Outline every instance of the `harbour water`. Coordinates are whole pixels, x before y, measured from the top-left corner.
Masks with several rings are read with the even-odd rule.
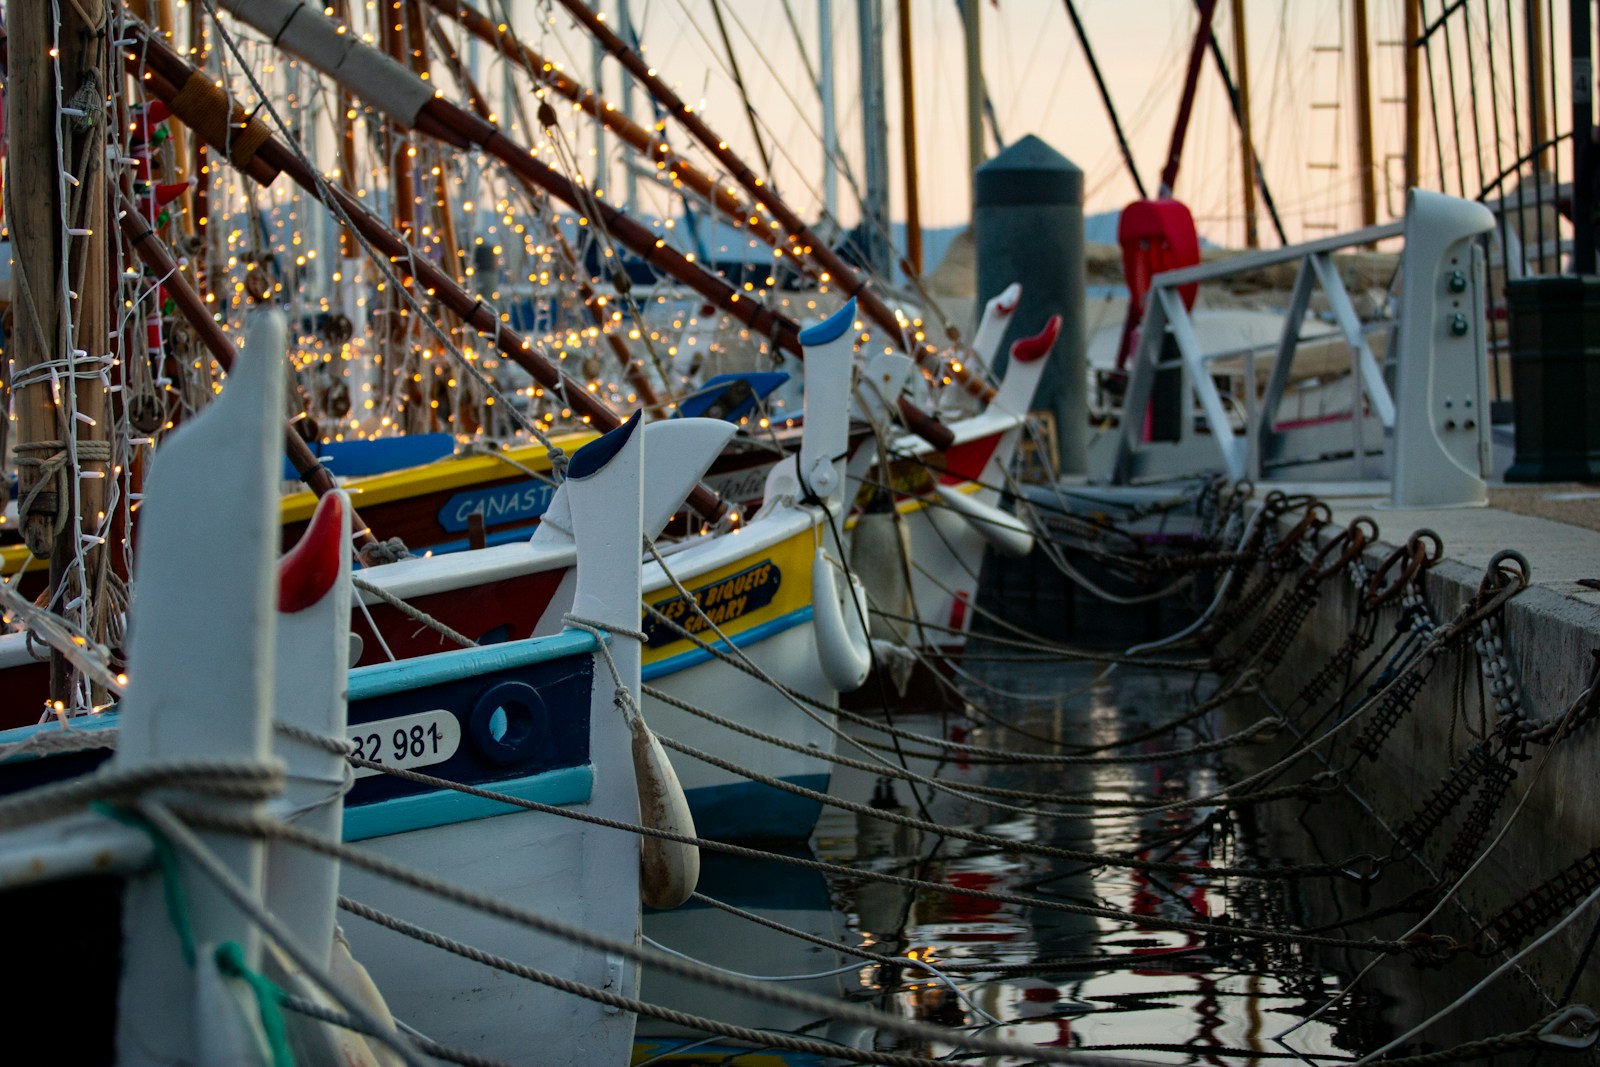
[[[1369,1054],[1482,976],[1475,964],[1443,972],[1392,959],[1347,990],[1371,955],[1360,950],[1219,939],[1198,931],[1144,929],[1102,918],[832,875],[751,859],[707,855],[702,893],[817,937],[948,967],[949,984],[917,969],[868,963],[700,903],[646,919],[646,934],[661,944],[747,976],[825,975],[783,986],[873,1006],[896,1015],[1142,1063],[1200,1064],[1341,1063]],[[847,768],[835,774],[832,792],[845,799],[997,838],[979,843],[892,825],[861,813],[826,809],[805,856],[950,887],[1122,910],[1136,915],[1367,936],[1409,927],[1417,912],[1395,909],[1375,923],[1342,924],[1406,896],[1406,864],[1390,865],[1379,891],[1336,875],[1269,881],[1111,868],[1008,850],[1006,841],[1208,866],[1331,863],[1373,847],[1383,834],[1357,802],[1342,793],[1226,811],[1205,807],[1134,816],[1103,809],[1093,820],[1056,814],[1089,810],[1007,801],[1030,811],[1010,811]],[[982,660],[981,645],[967,663],[967,695],[996,710],[997,721],[973,730],[955,716],[905,708],[889,721],[904,731],[1034,754],[1108,743],[1174,717],[1207,692],[1190,673]],[[1270,745],[1191,756],[1080,766],[908,761],[910,769],[950,784],[1119,799],[1152,806],[1206,795],[1267,761]],[[834,1041],[849,1047],[963,1059],[960,1050],[866,1032],[646,973],[643,999],[760,1028]],[[641,1018],[634,1063],[750,1064],[835,1062],[720,1041]],[[1519,1028],[1539,1013],[1513,979],[1459,1023],[1462,1040]],[[1228,713],[1111,753],[1160,754],[1228,733],[1268,713],[1249,697]],[[851,735],[880,746],[887,735],[857,724]],[[1402,1054],[1439,1049],[1448,1039],[1408,1043]],[[1527,1063],[1526,1051],[1488,1063]],[[891,745],[872,752],[896,762]]]

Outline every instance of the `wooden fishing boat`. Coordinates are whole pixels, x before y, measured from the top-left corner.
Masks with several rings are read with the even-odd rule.
[[[645,716],[661,734],[748,770],[811,788],[826,787],[828,764],[803,749],[832,750],[834,718],[826,709],[842,690],[858,686],[867,674],[865,607],[835,573],[840,558],[835,529],[845,498],[844,460],[853,347],[849,331],[855,308],[848,307],[807,333],[804,437],[798,453],[785,459],[769,474],[761,512],[732,532],[690,539],[641,567],[648,641],[643,658],[644,679],[670,697],[800,747],[797,752],[733,731],[647,695]],[[354,630],[364,639],[363,662],[391,653],[402,658],[438,648],[443,637],[388,601],[395,599],[476,641],[512,640],[555,631],[571,605],[573,542],[557,504],[529,542],[369,568],[362,577],[382,594],[370,594]],[[804,837],[815,822],[819,805],[726,769],[683,757],[674,760],[702,835],[714,837]],[[701,419],[662,421],[645,426],[645,435],[671,443],[645,477],[649,495],[644,533],[654,539],[734,430],[727,423]],[[773,681],[813,702],[802,709],[771,691]]]

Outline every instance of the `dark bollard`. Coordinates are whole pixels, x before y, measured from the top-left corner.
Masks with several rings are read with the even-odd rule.
[[[997,373],[1005,368],[1013,341],[1037,333],[1051,315],[1060,314],[1065,325],[1046,366],[1033,407],[1054,414],[1058,443],[1058,460],[1062,473],[1081,473],[1087,470],[1087,392],[1084,327],[1085,306],[1082,171],[1037,137],[1030,134],[978,168],[975,175],[973,223],[977,254],[978,308],[1014,281],[1022,283],[1021,307],[1013,317],[995,362]]]

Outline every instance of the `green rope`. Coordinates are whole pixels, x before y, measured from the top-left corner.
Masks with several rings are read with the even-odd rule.
[[[252,970],[246,965],[243,948],[237,942],[229,941],[217,946],[215,960],[222,973],[247,983],[255,998],[263,1031],[268,1043],[274,1067],[294,1067],[294,1056],[289,1044],[286,1025],[279,1002],[287,995],[267,977]]]
[[[188,921],[188,908],[179,871],[179,865],[176,850],[172,843],[141,815],[131,810],[102,802],[96,801],[91,806],[100,813],[116,821],[139,830],[150,839],[158,866],[161,872],[167,913],[180,942],[185,962],[193,969],[196,962],[196,952],[192,929]]]
[[[183,888],[177,852],[171,841],[138,812],[98,801],[91,806],[107,817],[141,831],[150,839],[161,875],[167,913],[181,946],[185,962],[193,969],[197,958],[193,931],[189,922],[187,900]],[[255,998],[263,1032],[267,1042],[273,1067],[295,1067],[280,1002],[287,994],[269,979],[246,966],[243,947],[235,941],[227,941],[215,948],[214,960],[223,975],[245,982]]]

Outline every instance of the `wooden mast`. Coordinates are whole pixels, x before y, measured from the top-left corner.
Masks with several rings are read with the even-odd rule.
[[[8,29],[10,66],[7,100],[11,167],[9,220],[13,243],[16,325],[12,351],[18,425],[19,516],[27,546],[36,557],[50,560],[50,593],[57,611],[72,603],[89,620],[103,551],[80,536],[97,537],[104,516],[105,486],[111,453],[102,378],[109,345],[106,184],[107,68],[105,9],[94,4],[87,13],[99,21],[87,21],[79,4],[62,5],[59,30],[48,4],[13,5]],[[70,665],[58,653],[51,653],[51,699],[63,708],[75,702]]]
[[[1369,24],[1366,0],[1351,0],[1352,24],[1352,46],[1354,65],[1354,102],[1358,166],[1358,178],[1363,228],[1377,224],[1377,171],[1373,132],[1373,116],[1369,54]]]
[[[1527,62],[1527,74],[1530,84],[1528,93],[1529,123],[1534,151],[1531,159],[1536,185],[1541,179],[1541,175],[1550,169],[1549,148],[1544,146],[1549,142],[1550,112],[1545,50],[1546,36],[1544,9],[1539,0],[1525,0],[1525,22]]]
[[[906,260],[914,277],[923,273],[923,256],[918,173],[914,72],[910,0],[898,0],[898,29],[902,103],[902,143],[906,204]]]
[[[1420,57],[1422,26],[1421,0],[1404,0],[1404,39],[1402,43],[1404,59],[1404,184],[1406,192],[1419,185],[1420,165],[1420,113],[1421,101],[1420,78]]]
[[[1249,69],[1244,0],[1231,0],[1231,20],[1236,69],[1236,80],[1239,109],[1237,118],[1240,136],[1242,194],[1246,247],[1254,249],[1260,246],[1256,201],[1256,171],[1250,107]]]
[[[981,55],[981,0],[961,0],[963,24],[965,79],[967,148],[969,176],[985,161],[986,155],[983,134],[983,79]]]

